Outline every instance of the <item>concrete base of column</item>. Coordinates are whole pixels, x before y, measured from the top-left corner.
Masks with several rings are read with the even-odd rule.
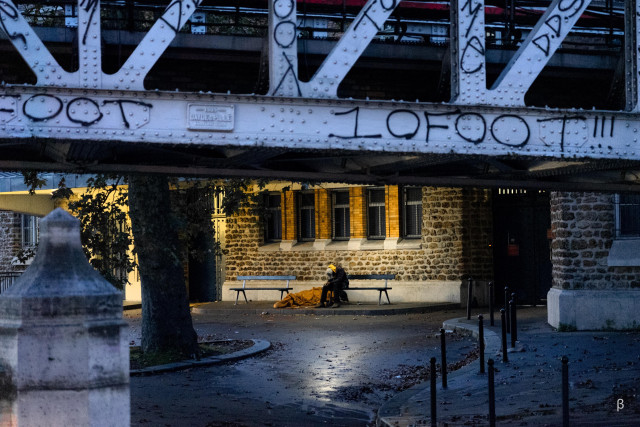
[[[32,390],[19,393],[18,399],[14,403],[12,416],[16,421],[15,425],[36,426],[85,426],[130,425],[130,398],[128,384],[117,387],[106,387],[94,389],[74,390]]]
[[[640,289],[636,290],[621,289],[617,290],[564,290],[553,288],[547,293],[548,324],[561,330],[613,330],[640,329]]]

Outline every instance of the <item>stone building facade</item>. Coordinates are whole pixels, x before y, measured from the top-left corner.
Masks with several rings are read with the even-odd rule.
[[[281,185],[270,188],[269,194],[280,198],[282,238],[271,242],[265,237],[265,222],[248,210],[227,219],[226,240],[226,280],[223,287],[223,299],[234,299],[235,293],[228,288],[238,286],[236,276],[255,275],[293,275],[298,278],[292,284],[295,291],[322,285],[325,280],[325,270],[329,263],[340,263],[350,274],[394,274],[392,301],[397,302],[459,302],[463,277],[467,275],[486,279],[492,276],[492,234],[491,191],[478,189],[418,188],[421,198],[407,203],[406,188],[395,186],[379,188],[356,186],[324,185],[308,188]],[[336,216],[335,193],[348,192],[349,226],[348,237],[336,237]],[[301,209],[301,197],[303,193],[313,197],[313,213],[314,233],[301,235],[301,217],[308,215]],[[372,235],[371,225],[372,215],[383,216],[385,235]],[[274,300],[280,298],[277,291],[249,292],[249,297],[255,300]],[[409,217],[420,217],[419,235],[408,236],[406,230]],[[360,301],[377,301],[378,295],[374,292],[354,292],[351,298]],[[380,214],[381,204],[371,200],[375,191],[384,196],[384,214]],[[419,204],[420,215],[406,213],[409,205],[414,212]]]
[[[389,293],[392,302],[464,302],[466,297],[465,278],[468,274],[481,281],[492,280],[502,268],[498,257],[500,218],[498,213],[512,202],[498,203],[500,194],[489,189],[385,186],[379,187],[325,183],[309,187],[288,183],[270,183],[264,196],[269,202],[224,219],[225,226],[215,232],[225,237],[225,250],[223,280],[217,295],[221,300],[234,300],[236,295],[229,288],[238,286],[237,275],[293,275],[298,278],[292,283],[293,292],[321,285],[325,280],[326,265],[339,262],[351,274],[396,274]],[[551,192],[542,210],[550,214],[551,229],[546,230],[551,246],[551,272],[546,274],[552,286],[547,296],[549,323],[554,327],[572,329],[635,329],[640,327],[640,196],[575,192]],[[0,271],[17,271],[26,267],[15,262],[15,255],[24,245],[24,213],[39,217],[53,208],[49,194],[38,197],[8,192],[0,197],[0,226]],[[247,292],[249,299],[275,301],[281,297],[277,291]],[[377,302],[377,292],[351,291],[351,301]],[[127,299],[139,299],[139,281],[127,287]],[[474,294],[482,303],[486,298],[484,289],[476,289]],[[273,283],[258,283],[251,286],[273,287]],[[528,253],[521,248],[521,260]]]
[[[619,195],[573,192],[551,192],[551,219],[554,236],[552,246],[553,286],[548,295],[549,323],[556,327],[574,329],[627,329],[640,327],[640,241],[634,232],[625,232],[622,221],[629,220],[635,223],[637,218],[625,219],[625,216],[637,217],[637,210],[621,211]]]

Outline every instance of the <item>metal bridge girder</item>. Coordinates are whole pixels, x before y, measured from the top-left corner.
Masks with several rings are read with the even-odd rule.
[[[297,70],[297,37],[295,0],[270,0],[269,48],[271,96],[212,95],[145,91],[143,79],[199,5],[199,0],[173,0],[120,70],[110,76],[101,71],[99,0],[79,0],[78,44],[81,53],[79,71],[68,72],[61,69],[10,0],[0,10],[0,26],[37,76],[36,86],[0,87],[0,139],[83,140],[285,148],[294,149],[331,149],[405,153],[453,153],[495,156],[503,155],[640,159],[636,135],[640,126],[638,115],[638,0],[631,0],[627,20],[628,69],[626,79],[632,113],[541,109],[524,107],[524,94],[591,0],[554,0],[493,87],[486,89],[483,4],[482,0],[454,0],[452,27],[454,61],[452,86],[455,97],[450,104],[402,103],[383,101],[353,101],[336,99],[338,86],[398,4],[397,0],[369,0],[309,82],[299,82]]]
[[[91,90],[22,86],[5,88],[4,95],[0,96],[0,138],[51,139],[87,141],[92,140],[155,143],[324,150],[330,149],[398,153],[451,153],[494,156],[512,155],[566,158],[609,158],[640,159],[638,140],[639,121],[637,116],[621,112],[573,111],[527,108],[472,106],[459,107],[450,105],[385,101],[368,101],[272,97],[245,95],[192,94],[167,92]]]

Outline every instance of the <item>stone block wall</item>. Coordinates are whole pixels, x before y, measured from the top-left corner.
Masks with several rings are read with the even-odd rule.
[[[490,247],[492,232],[491,192],[487,190],[428,188],[423,189],[423,220],[422,237],[412,248],[403,248],[400,243],[395,249],[349,250],[345,246],[340,250],[323,249],[315,250],[311,246],[296,248],[295,243],[290,250],[264,250],[263,228],[257,217],[253,216],[246,210],[228,219],[226,237],[228,254],[226,258],[227,281],[234,281],[237,275],[296,275],[299,281],[310,281],[320,285],[325,279],[325,270],[328,263],[341,263],[348,272],[355,274],[371,274],[396,273],[399,281],[421,282],[434,280],[445,281],[460,281],[463,275],[472,274],[478,278],[491,278],[493,271],[492,252]],[[352,202],[352,239],[360,233],[353,231],[363,225],[353,218],[357,210],[363,211],[357,200]],[[351,195],[364,194],[358,187],[351,187]],[[388,234],[397,234],[398,226],[388,227]],[[289,220],[283,208],[283,222]],[[398,237],[386,236],[392,239]]]
[[[554,236],[552,244],[553,286],[547,295],[548,323],[556,328],[585,330],[616,329],[637,329],[640,324],[640,266],[612,266],[609,257],[615,236],[615,195],[574,192],[552,192],[550,196],[552,229]]]
[[[551,224],[554,237],[552,244],[553,287],[559,289],[617,289],[640,288],[640,267],[616,267],[608,266],[609,251],[615,236],[615,207],[613,194],[601,194],[578,192],[551,192]]]
[[[438,278],[452,280],[453,275],[471,274],[475,279],[489,279],[493,277],[493,261],[491,245],[493,228],[491,206],[491,190],[439,188],[429,187],[423,193],[423,247],[428,255],[427,264],[434,267],[433,271]]]
[[[25,267],[18,268],[12,264],[12,262],[16,254],[21,248],[21,243],[22,239],[21,234],[21,214],[9,211],[0,211],[0,271],[8,271],[21,270]]]

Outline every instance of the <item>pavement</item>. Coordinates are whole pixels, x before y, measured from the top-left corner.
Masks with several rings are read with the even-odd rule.
[[[637,399],[640,386],[640,331],[620,332],[599,331],[585,332],[558,332],[546,323],[546,307],[518,309],[519,320],[516,346],[512,348],[508,337],[507,362],[502,361],[500,319],[496,318],[494,327],[489,326],[489,314],[484,312],[485,360],[493,359],[495,364],[495,409],[498,425],[562,425],[562,356],[568,356],[569,388],[569,416],[571,425],[616,426],[640,426],[640,405]],[[489,420],[488,375],[480,373],[479,359],[459,370],[448,374],[447,389],[442,388],[441,377],[437,378],[436,397],[436,425],[487,425]],[[378,411],[377,426],[410,426],[431,424],[430,398],[430,383],[423,383],[401,393],[386,401]],[[445,321],[443,327],[448,330],[463,331],[478,337],[477,311],[471,319],[461,318]]]
[[[213,303],[208,306],[220,307],[217,311],[206,310],[208,314],[193,313],[194,330],[202,340],[234,339],[239,340],[260,339],[272,343],[271,350],[236,362],[150,375],[131,377],[131,425],[211,427],[218,426],[276,426],[280,427],[349,426],[375,426],[376,412],[385,401],[422,378],[430,355],[439,354],[439,330],[444,320],[463,315],[464,311],[460,309],[397,315],[381,315],[404,307],[399,304],[378,307],[377,301],[367,307],[363,303],[360,309],[376,311],[379,315],[346,315],[352,308],[345,306],[336,310],[314,309],[308,315],[293,309],[272,309],[273,303],[226,304]],[[474,339],[451,333],[448,348],[451,363],[462,360],[475,348]],[[128,324],[126,340],[140,342],[142,328],[141,310],[126,310],[124,317]]]
[[[546,307],[519,307],[518,312],[518,340],[512,349],[508,335],[508,361],[503,361],[501,349],[501,323],[497,312],[494,326],[490,326],[488,313],[475,308],[471,320],[459,318],[443,321],[443,328],[478,337],[478,314],[484,314],[485,362],[493,358],[495,365],[495,411],[498,425],[562,425],[562,356],[568,357],[569,413],[570,425],[613,426],[640,426],[640,403],[637,398],[640,386],[640,331],[617,331],[559,332],[548,325]],[[439,375],[436,390],[436,423],[431,423],[430,402],[430,383],[422,383],[391,397],[379,408],[375,422],[379,426],[456,425],[488,425],[488,375],[480,372],[479,359],[466,366],[448,374],[448,387],[443,389]],[[460,308],[458,304],[394,304],[388,305],[362,304],[345,305],[337,309],[289,308],[275,310],[270,302],[252,302],[235,305],[231,302],[218,302],[192,305],[192,312],[198,314],[258,314],[271,316],[301,314],[385,316],[397,314],[424,313]]]
[[[199,314],[230,314],[244,313],[248,314],[297,315],[343,315],[347,316],[362,315],[366,316],[393,315],[424,313],[429,313],[439,311],[460,309],[460,303],[403,303],[383,304],[379,305],[374,303],[346,303],[337,308],[316,308],[310,307],[288,308],[273,308],[274,301],[253,301],[235,304],[230,301],[211,302],[192,304],[192,313]]]

